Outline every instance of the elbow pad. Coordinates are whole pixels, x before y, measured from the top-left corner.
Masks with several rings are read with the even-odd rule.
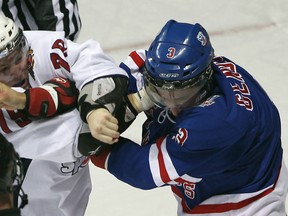
[[[78,101],[81,118],[86,124],[87,122],[86,117],[89,112],[96,109],[100,108],[104,108],[108,109],[111,114],[114,115],[122,105],[124,97],[127,93],[128,83],[128,78],[123,76],[114,76],[112,77],[106,77],[97,79],[85,85],[82,89],[79,96],[79,101]]]
[[[138,113],[135,109],[131,104],[127,96],[127,92],[128,86],[129,81],[127,77],[121,76],[115,76],[111,77],[106,77],[97,79],[85,85],[81,91],[79,97],[79,109],[82,121],[86,123],[87,114],[91,111],[100,108],[105,108],[118,120],[119,130],[120,134],[121,133],[128,128],[135,119]]]
[[[138,113],[131,105],[127,97],[127,90],[129,81],[127,77],[121,76],[116,76],[112,77],[106,77],[95,80],[85,85],[81,91],[79,97],[79,109],[81,117],[83,122],[87,123],[86,117],[89,112],[96,109],[101,108],[106,108],[118,120],[119,132],[121,133],[127,129],[131,124],[134,120]],[[84,124],[80,133],[78,143],[78,149],[81,154],[86,155],[100,155],[109,145],[106,144],[96,139],[91,136],[89,128],[87,124]]]
[[[77,107],[77,100],[79,93],[76,87],[74,82],[70,81],[70,80],[59,77],[50,80],[46,82],[42,86],[34,88],[27,89],[25,92],[26,96],[26,103],[25,107],[22,111],[26,114],[33,117],[41,117],[43,118],[48,117],[52,117],[72,110]]]

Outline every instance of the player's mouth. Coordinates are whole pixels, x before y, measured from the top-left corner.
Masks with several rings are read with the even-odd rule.
[[[20,87],[24,89],[26,89],[28,86],[28,79],[24,79],[14,85],[12,86],[15,87]]]

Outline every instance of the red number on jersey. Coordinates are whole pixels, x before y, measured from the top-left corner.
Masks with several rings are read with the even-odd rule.
[[[62,58],[60,57],[58,53],[51,53],[50,56],[50,58],[55,69],[63,68],[67,71],[70,72],[70,67],[68,63]],[[67,47],[65,47],[65,44],[63,40],[57,39],[52,46],[52,49],[58,49],[62,52],[65,57],[67,57]]]
[[[32,122],[28,117],[21,113],[20,112],[10,111],[7,110],[8,113],[11,119],[11,120],[15,121],[16,124],[21,128],[22,128],[31,123]],[[7,124],[2,110],[0,110],[0,125],[2,130],[6,133],[11,133],[12,131]]]

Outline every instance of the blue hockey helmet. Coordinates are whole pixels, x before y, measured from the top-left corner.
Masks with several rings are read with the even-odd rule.
[[[208,79],[210,79],[212,73],[211,64],[214,54],[214,50],[211,45],[208,34],[204,28],[198,23],[194,24],[182,23],[177,22],[174,20],[169,20],[156,37],[150,46],[146,54],[145,66],[143,72],[145,84],[148,89],[147,93],[152,93],[152,99],[160,101],[160,98],[155,99],[154,96],[165,89],[171,92],[165,92],[169,95],[176,93],[175,90],[182,90],[178,95],[185,95],[183,89],[190,89],[194,86],[199,86],[198,90],[193,89],[194,94],[198,93],[200,89],[204,86]],[[178,102],[171,106],[179,106]]]

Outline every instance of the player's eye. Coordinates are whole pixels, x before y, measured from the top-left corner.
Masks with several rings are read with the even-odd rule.
[[[22,53],[17,54],[14,58],[14,62],[16,65],[20,63],[21,63],[23,57]]]

